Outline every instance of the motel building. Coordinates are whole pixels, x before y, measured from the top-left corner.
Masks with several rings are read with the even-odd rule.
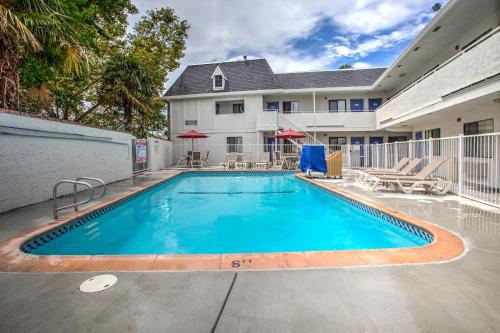
[[[347,146],[354,157],[349,166],[366,166],[370,152],[366,145],[435,139],[500,132],[500,8],[497,1],[490,0],[451,1],[437,12],[432,20],[389,67],[288,73],[275,73],[265,59],[247,60],[189,65],[163,97],[169,105],[170,132],[177,154],[186,153],[187,141],[176,136],[190,130],[196,130],[210,136],[202,142],[215,160],[223,160],[223,155],[234,150],[253,155],[252,159],[265,159],[275,142],[273,136],[279,130],[292,129],[307,136],[301,143],[326,145],[332,150]],[[292,151],[296,142],[282,142],[278,144],[289,144]],[[435,152],[445,148],[437,146]]]

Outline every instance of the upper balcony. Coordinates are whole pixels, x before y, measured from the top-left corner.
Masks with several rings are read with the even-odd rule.
[[[498,90],[500,70],[500,28],[496,28],[466,48],[415,81],[390,99],[379,108],[376,113],[376,123],[378,129],[401,125],[402,122],[454,105],[458,103],[485,95]]]
[[[287,112],[272,110],[265,109],[258,113],[257,122],[257,130],[264,131],[274,131],[277,127],[284,128],[294,128],[309,132],[356,131],[366,131],[375,130],[375,123],[376,119],[374,110],[359,110],[353,111],[349,110],[336,112],[326,110]]]

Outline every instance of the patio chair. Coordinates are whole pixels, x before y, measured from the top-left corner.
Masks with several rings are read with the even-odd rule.
[[[202,157],[201,158],[201,164],[202,168],[204,163],[208,168],[210,166],[209,159],[209,153],[211,152],[207,151],[206,156]]]
[[[405,157],[401,159],[391,168],[383,170],[379,169],[374,169],[374,168],[366,170],[360,170],[356,179],[356,181],[363,183],[368,176],[371,175],[380,175],[388,173],[390,174],[395,173],[399,173],[404,166],[410,162],[411,158]]]
[[[393,185],[399,185],[399,183],[408,183],[423,182],[434,181],[436,184],[436,180],[431,179],[431,175],[446,161],[444,160],[433,160],[428,163],[423,169],[414,176],[394,175],[383,175],[374,177],[374,184],[370,188],[371,192],[377,190],[380,184]],[[422,186],[425,183],[421,183]]]
[[[188,157],[180,153],[177,153],[177,162],[176,166],[182,166],[187,167],[188,163]]]
[[[226,155],[226,161],[224,162],[223,163],[224,168],[228,169],[235,168],[236,164],[237,161],[238,163],[238,155],[240,155],[236,152],[231,152]]]
[[[398,172],[383,171],[367,173],[365,177],[361,182],[361,184],[365,184],[370,180],[372,180],[378,176],[411,176],[415,168],[421,163],[422,159],[418,158],[410,159],[409,163]]]
[[[191,167],[195,167],[196,166],[201,167],[202,165],[201,153],[199,152],[194,152],[196,151],[192,152],[191,165]]]
[[[288,167],[288,163],[281,153],[280,151],[275,151],[274,154],[274,158],[273,167],[279,169],[289,168]]]

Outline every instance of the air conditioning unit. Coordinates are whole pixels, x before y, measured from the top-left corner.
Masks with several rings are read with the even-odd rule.
[[[464,176],[464,180],[465,184],[478,184],[482,186],[489,189],[499,189],[499,182],[500,166],[495,165],[495,159],[493,158],[469,157],[465,157],[463,167]]]

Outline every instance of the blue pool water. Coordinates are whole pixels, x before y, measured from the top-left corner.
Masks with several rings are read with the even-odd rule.
[[[81,255],[92,254],[202,254],[305,251],[414,247],[426,244],[424,240],[350,204],[290,175],[181,175],[149,191],[97,218],[29,252],[38,254]]]

